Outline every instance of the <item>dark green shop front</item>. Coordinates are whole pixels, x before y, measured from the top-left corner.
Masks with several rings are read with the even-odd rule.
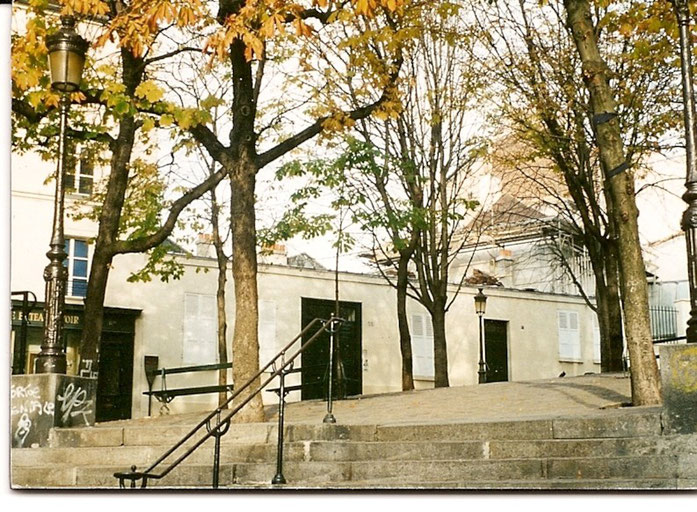
[[[96,421],[107,421],[131,418],[135,322],[141,310],[106,307],[104,313],[98,380],[96,414]],[[35,359],[40,350],[43,334],[43,303],[39,302],[27,309],[23,335],[23,302],[12,300],[11,360],[13,367],[13,374],[24,374],[33,373]],[[78,362],[78,349],[81,335],[84,306],[80,304],[66,304],[64,318],[64,344],[67,361],[67,375],[75,375]],[[23,338],[27,339],[23,351],[15,352],[15,347],[21,348]]]

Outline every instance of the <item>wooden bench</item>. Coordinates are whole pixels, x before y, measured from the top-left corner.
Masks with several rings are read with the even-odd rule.
[[[154,396],[166,409],[166,404],[170,403],[175,397],[202,394],[226,392],[233,390],[233,384],[219,385],[213,385],[182,387],[171,389],[167,389],[167,375],[190,373],[228,369],[232,367],[232,362],[224,363],[167,368],[158,368],[158,356],[145,356],[145,371],[149,390],[142,393],[149,397],[148,408],[148,415],[151,414],[152,397]],[[161,385],[159,390],[152,390],[155,380],[157,376],[161,377]]]

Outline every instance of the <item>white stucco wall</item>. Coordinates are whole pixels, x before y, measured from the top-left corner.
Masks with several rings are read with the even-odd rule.
[[[486,289],[488,298],[486,319],[508,321],[509,379],[516,381],[556,377],[563,371],[570,376],[599,371],[599,365],[593,362],[592,331],[592,311],[577,297],[499,289]],[[215,293],[216,271],[212,260],[193,258],[185,261],[186,271],[182,279],[168,283],[126,283],[126,276],[143,261],[142,255],[128,255],[115,258],[106,305],[143,309],[136,325],[133,394],[133,414],[135,418],[147,413],[147,399],[140,393],[147,388],[143,367],[143,355],[158,355],[162,367],[182,366],[183,308],[185,293]],[[396,293],[379,278],[343,273],[340,282],[340,300],[362,303],[363,394],[401,391],[401,359],[396,318]],[[260,300],[276,302],[276,340],[260,339],[262,349],[270,344],[281,347],[301,331],[301,298],[333,300],[334,276],[332,272],[295,269],[278,266],[262,266],[258,275]],[[454,302],[446,319],[450,385],[475,384],[477,379],[478,345],[478,320],[474,310],[473,296],[477,290],[465,287]],[[573,363],[558,361],[557,313],[558,309],[578,311],[581,331],[582,361]],[[215,396],[178,397],[169,405],[172,413],[210,407],[215,401]],[[215,382],[215,373],[207,375],[171,376],[168,387]],[[228,317],[231,324],[234,318],[234,287],[230,278],[228,290]],[[419,304],[411,300],[408,305],[409,314],[425,312]],[[288,401],[298,400],[301,395],[296,391],[289,395]],[[433,382],[419,381],[416,387],[431,387]],[[273,403],[275,395],[266,392],[265,402]],[[197,267],[208,268],[209,272],[196,271]],[[156,414],[159,406],[153,401],[153,410]],[[228,335],[230,339],[234,325],[230,325]]]
[[[47,180],[55,170],[55,162],[44,162],[35,152],[23,155],[13,154],[11,160],[11,221],[10,282],[11,290],[32,290],[41,302],[44,297],[43,269],[50,262],[46,256],[51,238],[54,199],[55,195],[55,179]],[[81,197],[77,195],[66,194],[65,237],[88,239],[96,235],[97,229],[96,223],[86,220],[75,221],[70,215],[74,207],[75,200]],[[101,169],[95,169],[95,182],[101,178]],[[69,303],[82,301],[68,299]]]

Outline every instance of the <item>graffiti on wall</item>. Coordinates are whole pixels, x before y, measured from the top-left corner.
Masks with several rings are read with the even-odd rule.
[[[85,426],[90,424],[89,417],[93,410],[93,400],[87,398],[88,394],[87,390],[70,381],[65,387],[62,394],[57,395],[57,401],[60,405],[61,423],[66,425],[69,419],[73,420],[79,418]],[[72,424],[76,423],[73,421]]]
[[[27,440],[32,438],[31,434],[37,427],[37,425],[43,417],[50,417],[49,421],[52,425],[55,412],[55,404],[50,400],[46,400],[46,397],[42,397],[40,387],[34,384],[21,385],[15,384],[11,384],[11,393],[12,443],[12,447],[25,447],[29,445]]]

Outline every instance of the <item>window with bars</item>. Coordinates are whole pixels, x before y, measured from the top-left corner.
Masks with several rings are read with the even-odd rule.
[[[89,265],[89,255],[88,244],[86,240],[67,238],[65,241],[65,251],[67,255],[63,265],[68,269],[68,283],[66,291],[66,296],[71,297],[86,297]]]
[[[581,353],[580,334],[578,313],[573,311],[566,311],[558,310],[558,328],[559,350],[559,359],[563,361],[572,361],[574,362],[581,361]]]
[[[94,172],[94,167],[93,160],[87,155],[82,155],[74,167],[67,170],[65,179],[66,181],[66,192],[77,194],[90,196],[93,190]]]
[[[425,314],[411,314],[411,321],[412,354],[413,362],[413,374],[415,378],[433,379],[435,375],[434,368],[433,337],[433,331],[430,316]]]

